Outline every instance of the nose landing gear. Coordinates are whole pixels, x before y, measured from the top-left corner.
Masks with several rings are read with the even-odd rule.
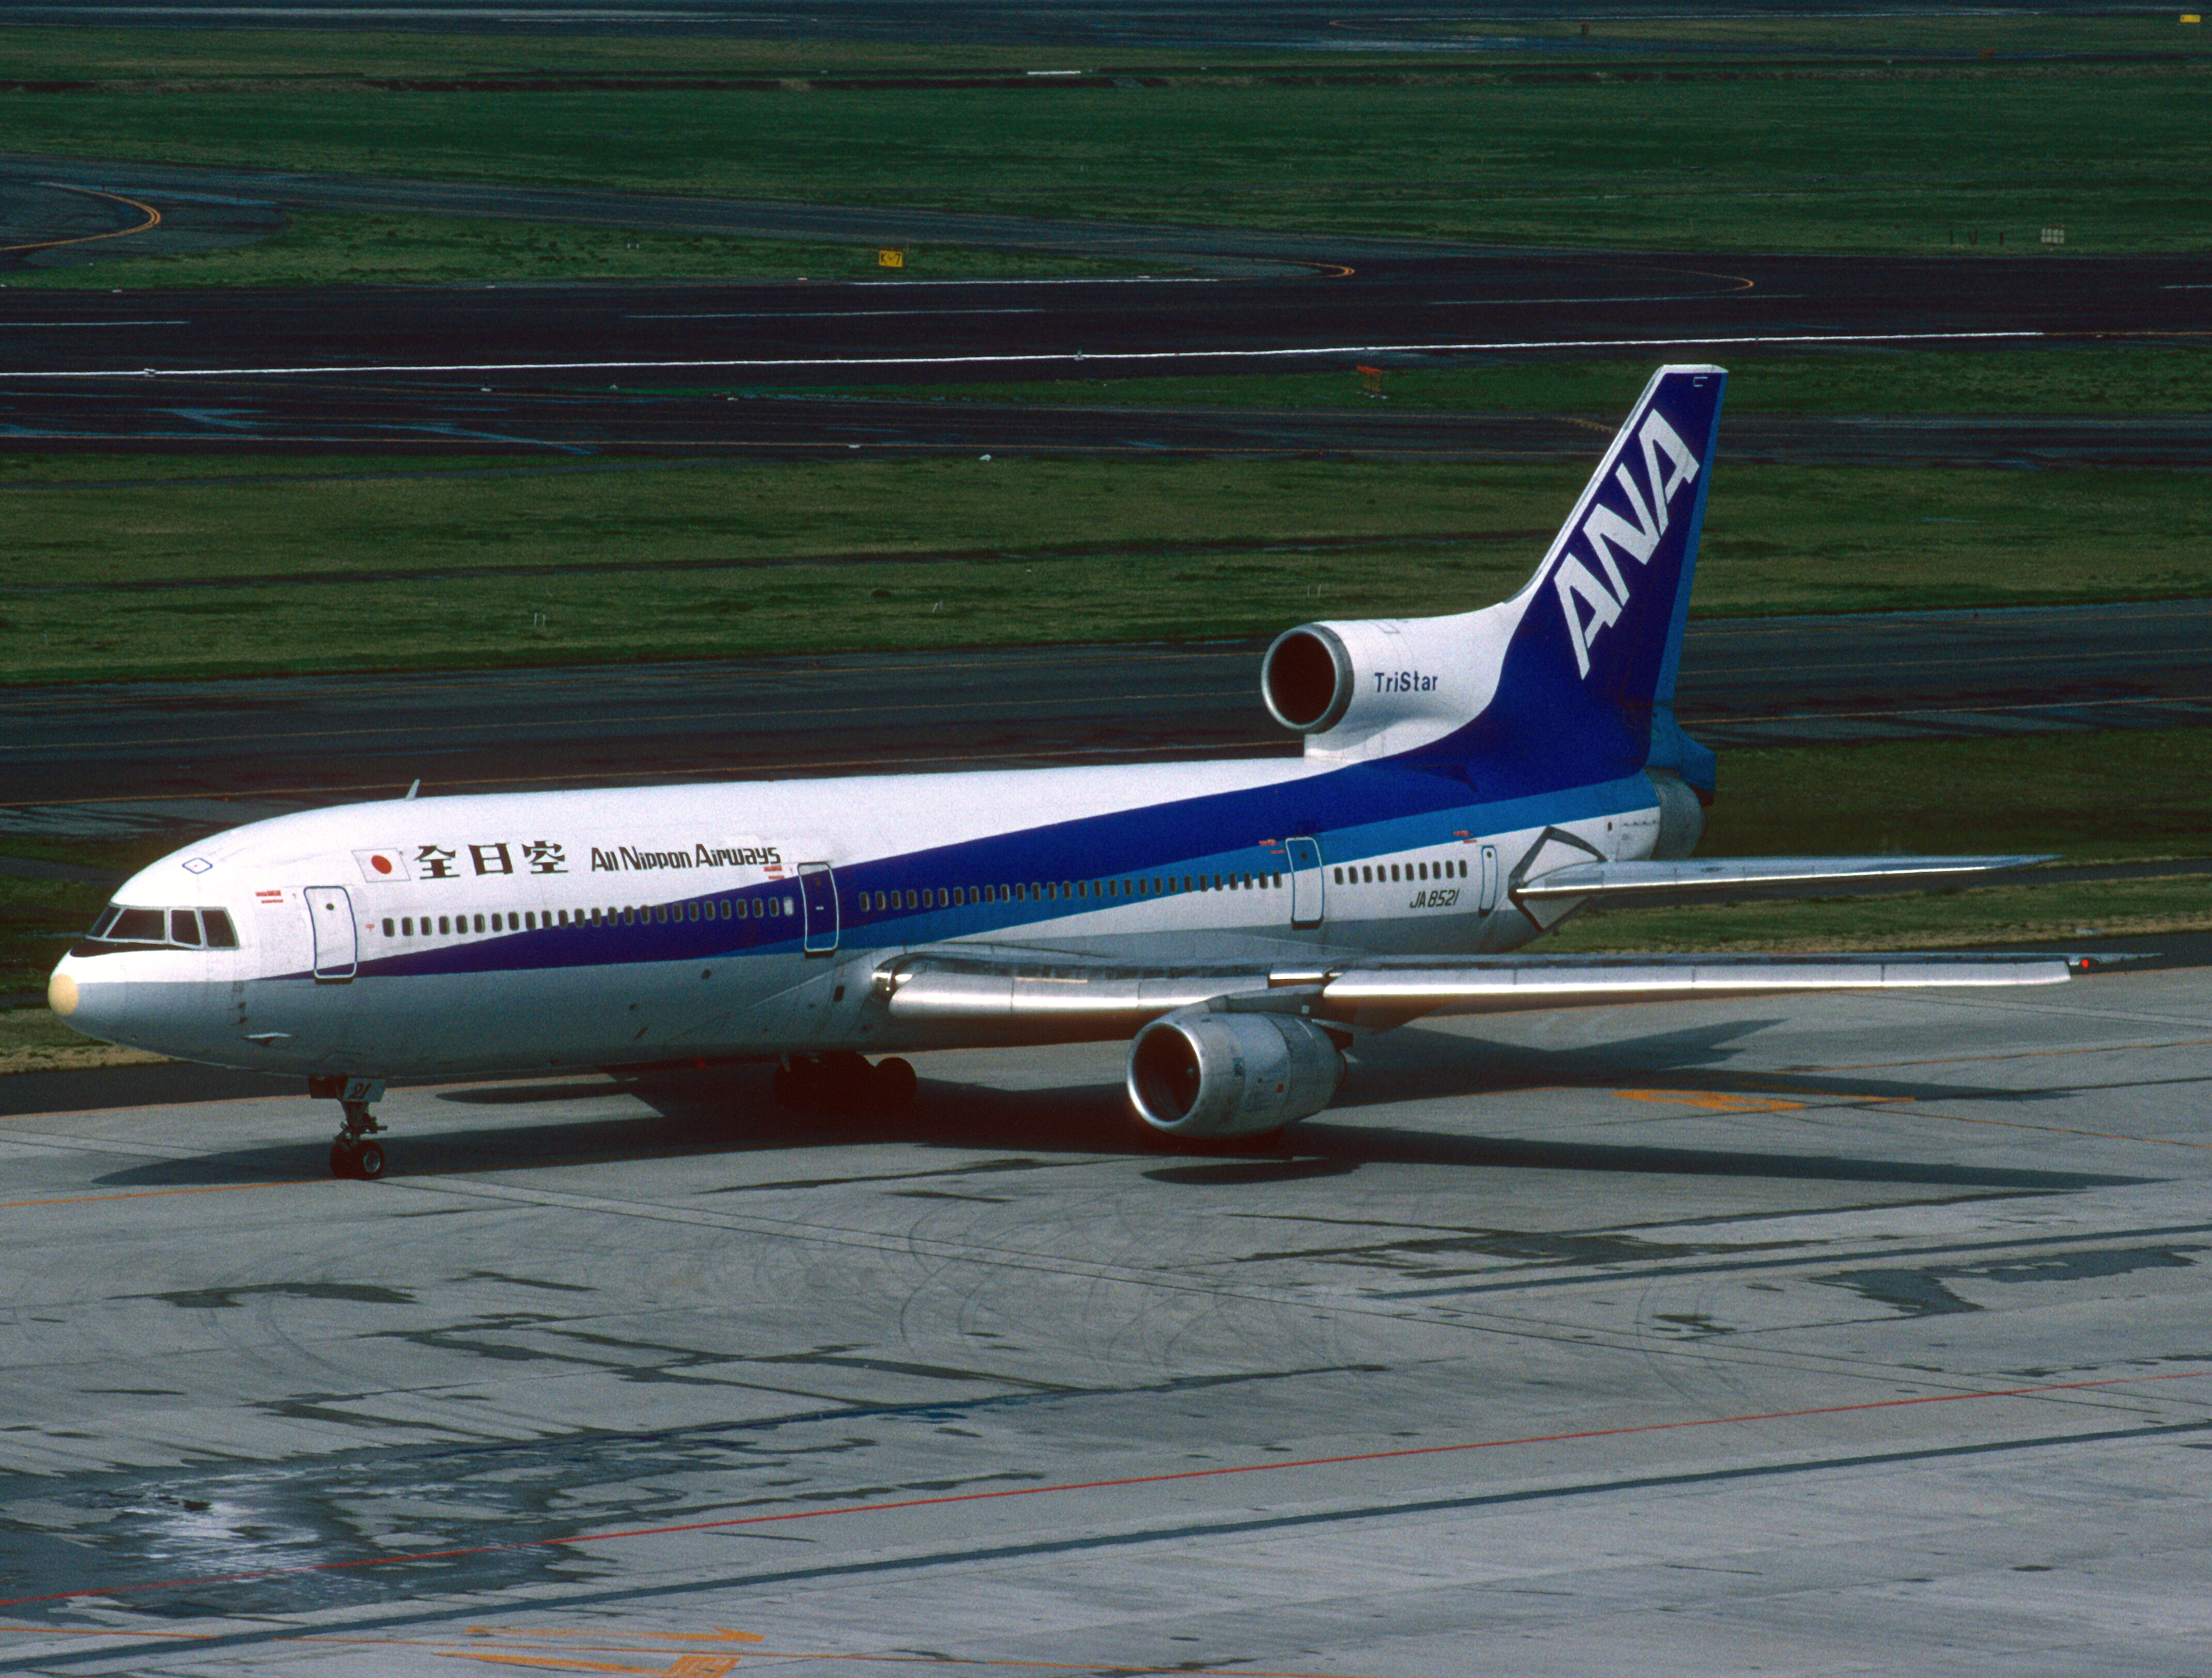
[[[386,1165],[383,1147],[371,1138],[384,1128],[370,1110],[372,1104],[382,1098],[386,1087],[384,1079],[357,1077],[315,1076],[309,1079],[310,1096],[339,1100],[343,1116],[341,1128],[331,1146],[329,1166],[333,1176],[373,1181],[383,1176]]]

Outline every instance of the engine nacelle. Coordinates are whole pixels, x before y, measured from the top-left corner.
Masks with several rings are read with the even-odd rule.
[[[1685,860],[1692,854],[1705,830],[1705,819],[1703,807],[1694,791],[1678,777],[1662,771],[1647,771],[1647,779],[1653,786],[1659,809],[1659,829],[1651,854],[1652,860]]]
[[[1311,736],[1309,750],[1340,751],[1354,747],[1401,725],[1413,725],[1425,733],[1443,733],[1468,720],[1489,701],[1494,684],[1497,650],[1490,643],[1504,633],[1492,609],[1452,616],[1402,620],[1363,620],[1309,623],[1286,631],[1275,640],[1262,660],[1262,700],[1279,723]]]
[[[1194,1137],[1232,1137],[1263,1134],[1318,1111],[1333,1098],[1347,1070],[1342,1055],[1326,1032],[1301,1018],[1272,1013],[1177,1012],[1150,1023],[1131,1042],[1126,1083],[1133,1105],[1148,1125],[1170,1134]]]

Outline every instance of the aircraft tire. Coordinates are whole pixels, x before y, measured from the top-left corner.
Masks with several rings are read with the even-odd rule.
[[[374,1181],[385,1175],[386,1158],[381,1146],[373,1140],[366,1140],[361,1144],[354,1154],[352,1175],[362,1181]]]
[[[356,1176],[356,1151],[343,1137],[332,1143],[329,1156],[330,1173],[335,1177],[344,1179]]]
[[[836,1051],[822,1056],[821,1105],[830,1110],[850,1113],[867,1110],[874,1105],[875,1085],[873,1070],[861,1055],[849,1051]]]
[[[915,1098],[918,1080],[912,1065],[903,1058],[894,1056],[880,1060],[871,1071],[871,1105],[878,1111],[887,1115],[906,1111]]]
[[[773,1079],[773,1096],[778,1104],[792,1110],[808,1110],[818,1107],[821,1079],[817,1067],[809,1060],[796,1057],[777,1067]]]

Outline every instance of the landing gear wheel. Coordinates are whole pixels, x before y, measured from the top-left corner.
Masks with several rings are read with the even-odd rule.
[[[850,1051],[836,1051],[822,1056],[823,1106],[834,1111],[850,1113],[865,1111],[871,1108],[875,1088],[872,1068],[862,1056]]]
[[[319,1077],[310,1079],[310,1092],[320,1098],[337,1097],[341,1107],[342,1126],[331,1146],[328,1162],[333,1176],[373,1181],[385,1174],[385,1156],[380,1146],[369,1139],[382,1128],[370,1110],[373,1103],[381,1098],[386,1086],[383,1079],[362,1077],[329,1079]]]
[[[895,1114],[905,1111],[913,1103],[917,1087],[917,1076],[909,1061],[896,1056],[885,1058],[876,1064],[871,1073],[871,1105],[880,1113]]]
[[[795,1057],[777,1067],[773,1079],[773,1096],[779,1105],[795,1110],[811,1110],[820,1107],[823,1081],[819,1064],[807,1057]]]

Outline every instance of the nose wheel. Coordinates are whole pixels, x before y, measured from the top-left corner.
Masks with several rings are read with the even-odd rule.
[[[343,1133],[333,1142],[328,1157],[332,1176],[373,1181],[385,1174],[385,1155],[381,1146],[372,1139],[351,1139]]]
[[[383,1128],[370,1110],[374,1103],[380,1099],[385,1091],[385,1080],[362,1078],[318,1078],[310,1079],[310,1095],[338,1099],[343,1116],[341,1127],[330,1148],[329,1164],[332,1176],[371,1182],[385,1175],[386,1158],[382,1146],[372,1138]]]

